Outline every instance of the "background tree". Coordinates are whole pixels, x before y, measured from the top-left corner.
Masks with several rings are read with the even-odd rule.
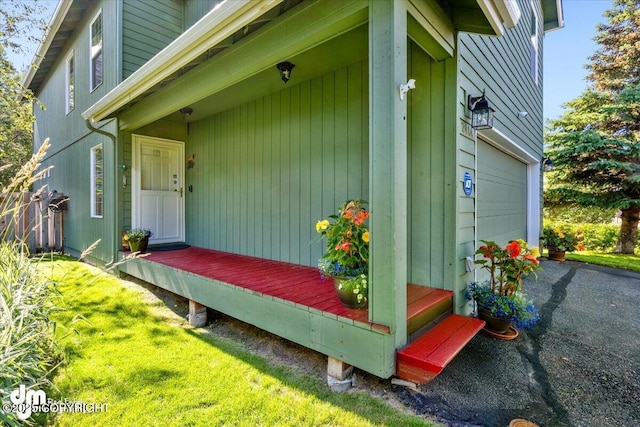
[[[14,1],[8,2],[0,2],[0,188],[5,186],[8,181],[31,156],[32,152],[32,127],[33,121],[32,106],[35,99],[30,91],[25,91],[21,84],[22,76],[8,59],[8,52],[25,55],[25,44],[37,44],[44,34],[45,23],[41,17],[42,6],[38,1]]]
[[[618,92],[626,87],[640,84],[640,0],[614,0],[612,8],[604,13],[604,17],[608,18],[608,23],[597,25],[597,33],[594,39],[601,47],[589,58],[591,62],[585,66],[590,72],[586,78],[593,82],[596,90]]]
[[[587,79],[594,84],[579,97],[565,104],[566,111],[560,118],[551,122],[546,137],[546,142],[549,147],[548,153],[556,166],[556,172],[549,175],[548,188],[545,192],[545,203],[557,206],[572,204],[621,211],[621,227],[615,252],[633,254],[637,242],[638,224],[640,220],[640,0],[614,0],[612,9],[605,12],[608,23],[598,25],[595,40],[600,46],[585,67],[590,71]]]
[[[551,122],[551,131],[546,135],[547,153],[552,159],[556,167],[553,173],[549,174],[548,187],[545,193],[545,204],[556,206],[572,204],[603,209],[614,209],[622,211],[620,232],[615,252],[633,254],[637,242],[638,224],[640,220],[640,146],[636,120],[640,98],[640,84],[626,89],[615,96],[588,90],[578,98],[566,104],[567,110],[561,118]]]

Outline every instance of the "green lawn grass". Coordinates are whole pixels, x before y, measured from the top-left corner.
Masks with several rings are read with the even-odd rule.
[[[58,283],[67,310],[57,313],[58,331],[68,356],[68,364],[59,370],[53,381],[60,393],[54,399],[108,404],[106,412],[87,414],[62,414],[53,421],[56,426],[223,426],[414,426],[433,425],[420,418],[397,411],[382,401],[363,392],[331,393],[323,379],[308,376],[290,367],[273,365],[263,359],[249,353],[234,342],[204,335],[200,330],[189,327],[160,302],[153,306],[146,305],[140,293],[128,288],[118,279],[98,269],[73,261],[57,261],[41,264]]]
[[[608,253],[593,251],[578,251],[580,252],[566,253],[566,260],[583,262],[592,264],[624,269],[635,271],[640,271],[640,256],[636,255],[632,255]]]

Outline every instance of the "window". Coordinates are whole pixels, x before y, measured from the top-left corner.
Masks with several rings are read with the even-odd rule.
[[[103,172],[103,167],[104,163],[103,158],[103,147],[101,143],[91,149],[91,156],[90,160],[91,170],[91,217],[102,218],[103,216],[103,185],[104,181]]]
[[[75,85],[74,64],[74,52],[72,51],[68,56],[66,60],[66,85],[65,83],[66,90],[66,114],[70,113],[74,109],[75,103],[75,93],[74,89]]]
[[[531,3],[532,12],[531,16],[530,39],[530,70],[531,76],[537,86],[538,83],[539,65],[539,48],[538,25],[538,13],[534,3]]]
[[[103,82],[103,35],[102,12],[100,11],[91,23],[90,32],[90,86],[91,92]]]

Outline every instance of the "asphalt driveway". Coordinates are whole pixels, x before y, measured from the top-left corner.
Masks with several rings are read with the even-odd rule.
[[[513,418],[525,418],[541,426],[624,426],[629,427],[640,426],[640,274],[570,262],[543,261],[537,280],[528,277],[524,290],[534,301],[542,316],[541,321],[531,330],[524,332],[514,341],[502,341],[491,338],[481,332],[436,379],[421,388],[421,393],[396,389],[403,401],[419,413],[436,416],[441,422],[451,426],[507,426]]]

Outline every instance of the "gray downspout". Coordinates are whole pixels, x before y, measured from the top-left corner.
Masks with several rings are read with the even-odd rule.
[[[105,136],[111,139],[113,148],[113,171],[117,171],[114,174],[114,188],[112,212],[113,216],[113,224],[117,224],[118,188],[118,167],[117,144],[117,139],[115,135],[93,126],[89,119],[85,119],[85,126],[91,131]],[[117,250],[119,242],[117,238],[117,226],[113,231],[116,237],[114,237],[114,245],[112,245],[111,252],[112,257],[109,264],[113,264],[116,260]],[[117,122],[117,119],[113,120]]]

